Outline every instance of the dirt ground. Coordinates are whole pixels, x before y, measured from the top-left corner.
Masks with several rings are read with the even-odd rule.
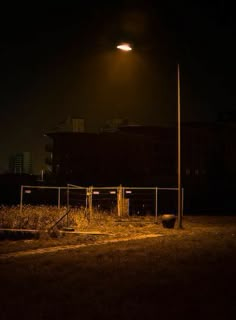
[[[191,319],[234,319],[236,311],[235,303],[236,233],[236,217],[184,217],[184,230],[163,228],[160,222],[156,224],[145,221],[129,221],[117,222],[109,228],[103,225],[95,230],[101,234],[86,234],[62,235],[58,238],[20,241],[1,241],[0,246],[0,319],[74,319],[128,319],[159,318],[166,319],[187,317]]]

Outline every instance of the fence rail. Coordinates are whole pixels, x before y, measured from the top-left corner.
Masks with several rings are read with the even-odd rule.
[[[125,215],[150,214],[154,215],[156,221],[161,212],[169,212],[167,211],[177,212],[177,194],[178,188],[172,187],[168,188],[158,187],[130,187],[126,186],[96,187],[94,186],[86,187],[69,184],[66,186],[37,186],[21,185],[20,203],[20,212],[22,212],[24,204],[40,203],[41,202],[48,205],[52,204],[57,206],[59,210],[63,204],[69,210],[71,206],[80,206],[85,208],[91,220],[94,208],[115,210],[119,218]],[[184,208],[184,188],[181,189],[182,199],[182,208]]]

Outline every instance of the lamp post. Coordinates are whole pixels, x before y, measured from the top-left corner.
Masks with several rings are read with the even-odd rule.
[[[180,90],[180,67],[178,63],[177,66],[177,90],[178,110],[178,220],[177,225],[178,229],[182,229],[183,228],[182,221],[182,199],[181,176],[181,117]]]
[[[181,177],[181,106],[180,101],[181,103],[180,96],[180,66],[178,62],[177,67],[177,97],[178,117],[178,152],[177,150],[178,158],[178,170],[177,168],[178,174],[178,219],[177,226],[178,230],[183,228],[182,219],[182,198]],[[128,43],[122,43],[118,45],[117,44],[117,49],[124,51],[131,51],[132,49],[131,45]]]

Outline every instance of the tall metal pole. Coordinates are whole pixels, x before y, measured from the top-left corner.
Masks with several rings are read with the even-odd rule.
[[[177,66],[177,82],[178,94],[177,92],[178,98],[178,221],[177,226],[180,230],[181,229],[183,228],[182,221],[182,209],[181,184],[181,113],[180,94],[180,67],[178,63]]]

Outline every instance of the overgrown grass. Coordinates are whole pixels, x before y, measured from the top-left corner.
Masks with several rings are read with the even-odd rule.
[[[22,213],[19,206],[10,206],[12,207],[4,206],[0,206],[0,228],[11,228],[43,230],[46,230],[55,225],[58,220],[66,213],[67,209],[66,207],[59,209],[54,206],[44,206],[46,205],[36,206],[26,205],[22,207]],[[68,221],[66,216],[57,224],[57,228],[62,228],[68,226],[73,227],[77,227],[81,230],[82,229],[86,229],[89,227],[98,227],[104,226],[108,224],[112,224],[117,217],[115,212],[110,212],[98,210],[93,210],[91,217],[83,206],[79,208],[72,208],[68,215]]]

